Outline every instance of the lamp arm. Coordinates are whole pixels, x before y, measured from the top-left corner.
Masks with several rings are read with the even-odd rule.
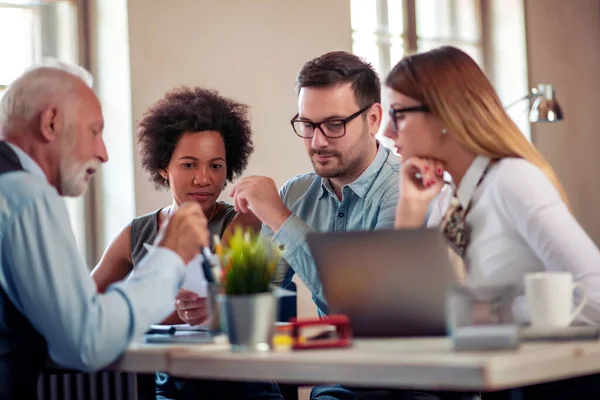
[[[530,100],[535,97],[539,96],[539,93],[537,88],[532,88],[528,94],[510,103],[503,108],[508,109],[521,102],[522,101],[527,99]]]

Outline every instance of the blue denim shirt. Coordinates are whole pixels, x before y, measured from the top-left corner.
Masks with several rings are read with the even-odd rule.
[[[280,195],[284,203],[292,213],[276,233],[264,225],[261,232],[264,237],[272,238],[273,243],[282,249],[283,263],[290,265],[281,286],[287,287],[295,272],[309,289],[320,315],[327,315],[327,304],[322,292],[322,288],[313,259],[305,239],[307,233],[312,231],[321,232],[335,232],[359,230],[370,230],[394,227],[395,211],[399,194],[398,183],[399,179],[400,159],[388,149],[378,143],[378,150],[374,159],[364,172],[353,182],[342,188],[342,200],[340,201],[332,188],[328,179],[320,177],[313,172],[294,177],[281,188]]]

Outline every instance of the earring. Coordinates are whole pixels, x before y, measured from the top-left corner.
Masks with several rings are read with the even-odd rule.
[[[164,177],[164,181],[165,185],[167,185],[168,187],[169,183],[168,177]]]
[[[441,133],[444,135],[448,133],[448,131],[444,128],[442,128]]]

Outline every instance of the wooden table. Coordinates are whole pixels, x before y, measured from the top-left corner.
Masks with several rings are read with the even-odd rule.
[[[194,345],[158,345],[139,342],[132,345],[112,367],[117,370],[141,373],[150,373],[158,370],[180,377],[227,380],[272,380],[283,383],[314,384],[336,383],[357,386],[396,388],[410,388],[467,391],[493,391],[600,373],[600,341],[549,343],[528,343],[516,351],[472,352],[453,352],[447,339],[429,339],[401,339],[355,340],[353,348],[342,349],[257,353],[232,353],[227,343]]]

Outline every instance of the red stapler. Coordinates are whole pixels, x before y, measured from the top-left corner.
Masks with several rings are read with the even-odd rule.
[[[302,319],[292,318],[290,319],[292,334],[292,350],[313,349],[336,348],[343,348],[350,347],[352,343],[352,333],[350,327],[349,320],[346,315],[332,315],[325,318],[308,318]],[[327,332],[327,335],[318,335],[312,338],[304,338],[301,334],[301,330],[310,327],[315,327],[318,326],[331,326],[335,327],[335,331]]]

